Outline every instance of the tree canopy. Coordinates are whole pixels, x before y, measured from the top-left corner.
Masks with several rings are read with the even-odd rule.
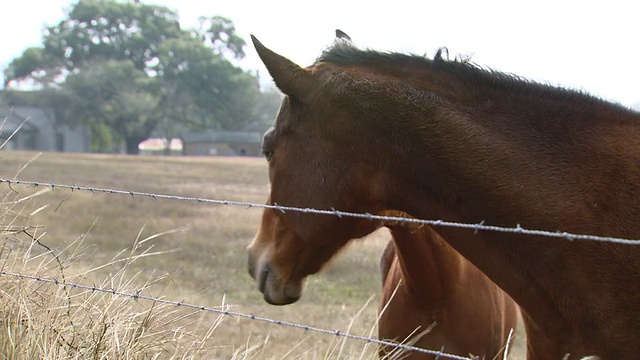
[[[5,69],[5,89],[26,82],[37,84],[41,89],[40,105],[51,107],[61,120],[70,124],[82,124],[90,128],[95,151],[108,151],[120,142],[126,143],[127,153],[137,153],[138,142],[152,135],[173,137],[184,131],[198,131],[208,129],[231,130],[262,130],[267,127],[277,108],[279,97],[273,92],[261,92],[257,77],[233,63],[244,56],[245,41],[237,35],[232,21],[221,16],[201,17],[197,29],[184,30],[180,27],[178,15],[167,7],[112,0],[80,0],[70,10],[65,19],[44,30],[42,46],[27,49]]]

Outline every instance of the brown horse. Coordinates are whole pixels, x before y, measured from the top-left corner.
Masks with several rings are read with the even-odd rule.
[[[394,208],[418,218],[536,229],[636,239],[640,238],[640,114],[583,93],[531,82],[464,62],[358,49],[347,41],[338,41],[306,69],[268,49],[253,37],[255,48],[284,97],[273,127],[264,134],[263,149],[268,159],[271,188],[268,204],[375,213]],[[528,359],[573,359],[595,354],[605,359],[638,359],[640,344],[640,246],[489,231],[452,227],[437,227],[438,234],[492,279],[519,304],[526,328]],[[362,236],[362,218],[265,209],[258,233],[249,247],[249,269],[268,303],[284,305],[300,299],[304,278],[316,272],[351,239]]]
[[[378,326],[379,339],[405,340],[415,334],[426,333],[418,337],[412,345],[427,349],[443,349],[448,353],[464,356],[473,355],[483,359],[494,359],[505,350],[510,332],[516,328],[518,319],[516,303],[481,272],[444,241],[430,227],[395,222],[386,224],[393,238],[384,250],[380,265],[383,281],[381,311]],[[435,359],[435,356],[413,352],[403,359]],[[391,354],[395,348],[382,349],[381,354]]]

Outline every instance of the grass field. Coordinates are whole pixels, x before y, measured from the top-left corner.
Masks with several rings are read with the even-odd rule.
[[[5,272],[31,269],[50,276],[66,275],[69,279],[87,284],[105,284],[121,290],[135,291],[144,287],[142,294],[214,307],[223,305],[230,310],[361,335],[375,335],[375,322],[380,283],[378,260],[389,233],[379,230],[364,241],[354,244],[323,272],[310,278],[302,300],[290,306],[276,307],[266,304],[246,270],[245,249],[258,227],[261,209],[78,191],[2,184],[0,190],[4,197],[2,217],[3,243],[0,261]],[[269,189],[266,163],[262,158],[162,157],[16,152],[0,152],[0,177],[63,184],[122,189],[163,194],[264,203]],[[118,338],[98,349],[94,358],[154,358],[152,354],[159,354],[157,358],[273,358],[320,359],[373,358],[377,348],[362,343],[239,318],[225,318],[174,307],[164,306],[154,310],[155,327],[129,331],[141,349],[135,354],[107,353],[109,347],[126,348]],[[80,316],[83,306],[69,306],[75,298],[97,296],[89,293],[75,294],[73,289],[57,289],[52,285],[45,287],[63,299],[56,309],[60,317]],[[132,311],[144,320],[153,304],[126,299],[112,306],[120,311],[108,316],[110,310],[103,310],[98,317],[106,325],[104,318],[119,319]],[[94,330],[97,320],[91,318],[87,335],[67,324],[65,329],[75,337],[97,337],[115,324]],[[10,316],[15,309],[5,305],[10,296],[5,292],[0,313]],[[512,353],[511,359],[522,358],[521,338]],[[0,338],[18,331],[15,324],[9,329],[0,329]],[[3,289],[15,286],[15,279],[1,278]],[[32,243],[35,237],[57,255],[57,260],[41,245]],[[145,342],[139,341],[139,333],[158,336]],[[44,290],[37,284],[30,284],[36,288],[31,294]],[[28,321],[33,322],[40,318],[32,314]]]

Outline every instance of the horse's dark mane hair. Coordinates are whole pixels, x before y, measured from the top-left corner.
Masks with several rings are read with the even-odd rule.
[[[361,49],[346,41],[336,41],[333,46],[329,47],[317,58],[316,63],[324,62],[347,66],[352,65],[399,65],[426,69],[430,68],[439,70],[461,78],[469,79],[493,87],[503,87],[511,92],[518,91],[527,92],[536,94],[535,98],[549,97],[578,104],[593,103],[605,103],[605,101],[599,98],[578,90],[568,89],[535,82],[513,74],[503,72],[480,66],[466,58],[448,59],[448,48],[440,48],[432,59],[422,55],[378,51],[370,49]]]
[[[474,63],[468,58],[458,58],[451,60],[448,58],[449,54],[448,48],[444,47],[439,48],[432,60],[425,56],[395,52],[385,52],[368,49],[361,49],[348,42],[341,41],[335,43],[333,46],[327,49],[317,58],[316,63],[321,62],[325,62],[334,63],[340,65],[360,65],[391,64],[435,68],[460,76],[477,78],[478,80],[521,81],[529,83],[529,81],[525,79],[512,74],[508,74],[484,68]]]

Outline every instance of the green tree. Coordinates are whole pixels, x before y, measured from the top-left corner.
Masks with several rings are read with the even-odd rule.
[[[232,58],[239,59],[244,58],[245,54],[243,49],[246,44],[242,38],[236,34],[235,27],[230,19],[220,16],[215,16],[211,17],[199,17],[200,26],[196,33],[202,42],[218,54],[231,54]]]
[[[255,104],[252,108],[253,114],[251,117],[254,121],[250,124],[248,124],[247,130],[256,131],[263,133],[272,125],[282,100],[282,95],[280,91],[271,86],[260,94],[256,100]]]
[[[5,71],[5,80],[4,87],[6,88],[10,81],[29,77],[39,83],[49,83],[52,79],[47,77],[48,73],[44,69],[47,63],[44,58],[45,54],[42,48],[31,47],[26,49],[20,57],[12,61],[8,68]]]
[[[111,0],[81,0],[73,6],[67,17],[55,26],[48,27],[44,32],[43,47],[29,49],[11,63],[5,72],[7,82],[28,77],[36,80],[45,79],[47,85],[52,80],[81,68],[88,62],[95,63],[101,60],[131,60],[138,70],[148,70],[156,57],[159,46],[167,39],[189,37],[189,33],[180,29],[177,14],[165,7],[150,5],[143,5],[129,2],[123,3]]]
[[[137,153],[137,141],[145,139],[153,133],[174,136],[183,131],[211,129],[240,130],[251,128],[262,121],[257,107],[263,107],[265,94],[261,93],[256,77],[231,62],[243,57],[245,42],[236,34],[232,21],[220,16],[202,18],[198,29],[188,31],[180,28],[177,14],[165,7],[112,0],[80,0],[71,9],[66,19],[44,31],[43,47],[27,49],[20,57],[13,60],[5,71],[6,79],[5,88],[25,80],[35,81],[48,92],[44,99],[58,102],[50,104],[69,123],[79,123],[89,126],[101,139],[95,147],[102,150],[111,146],[110,141],[124,141],[128,152]]]
[[[100,129],[94,136],[101,136],[105,134],[104,125],[112,130],[113,139],[124,141],[126,145],[127,153],[137,153],[139,143],[148,137],[157,125],[158,118],[155,114],[159,100],[157,93],[157,81],[136,68],[133,62],[128,60],[109,60],[90,65],[83,70],[68,76],[63,86],[67,94],[78,99],[71,114],[71,121],[80,122],[91,125],[91,129]],[[101,140],[101,144],[108,147],[112,144]],[[110,150],[101,147],[99,151]]]

